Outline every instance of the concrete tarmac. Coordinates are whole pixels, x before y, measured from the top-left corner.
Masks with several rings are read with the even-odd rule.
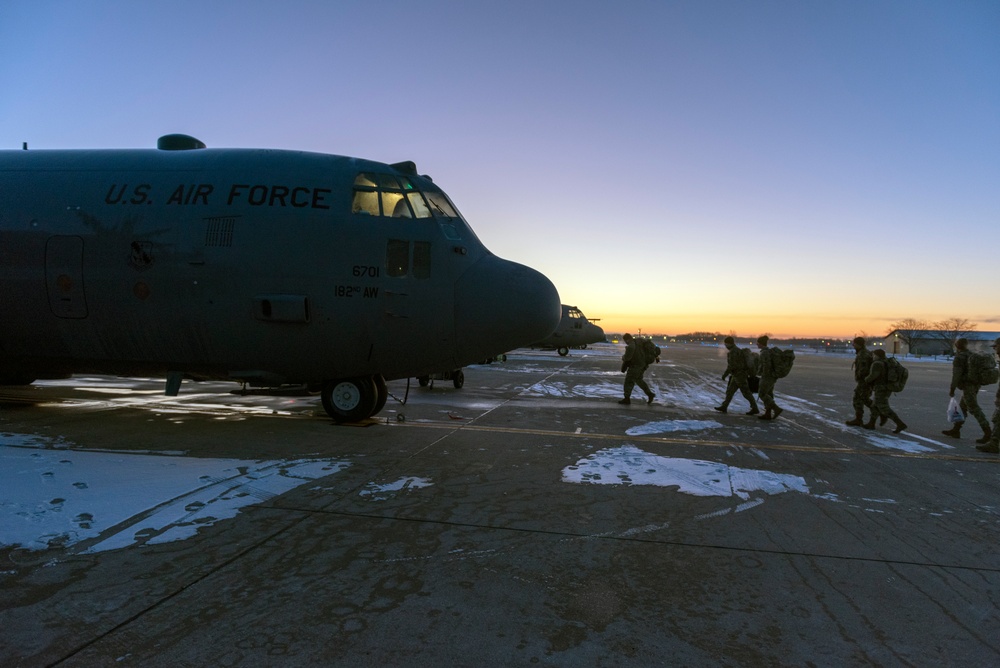
[[[163,397],[160,380],[80,378],[0,390],[0,451],[71,459],[92,451],[184,458],[339,462],[331,471],[277,495],[261,493],[230,519],[206,519],[181,539],[153,543],[140,516],[92,535],[53,541],[42,549],[0,544],[0,666],[517,666],[968,666],[1000,663],[1000,458],[973,449],[981,430],[969,421],[959,441],[943,436],[951,367],[947,362],[909,361],[910,385],[891,402],[910,428],[901,434],[851,427],[852,356],[800,353],[790,376],[777,382],[776,397],[785,412],[773,422],[742,414],[748,409],[739,393],[725,416],[713,410],[723,395],[724,348],[672,345],[646,374],[657,400],[621,406],[620,347],[609,344],[563,356],[541,351],[514,351],[505,362],[466,368],[463,389],[441,380],[426,388],[391,381],[392,400],[368,426],[334,426],[315,396],[233,395],[228,383],[184,383],[179,397]],[[95,550],[111,533],[129,538],[120,548]],[[995,386],[980,392],[980,404],[991,414]],[[0,491],[3,513],[16,511]],[[14,486],[45,484],[28,476]]]

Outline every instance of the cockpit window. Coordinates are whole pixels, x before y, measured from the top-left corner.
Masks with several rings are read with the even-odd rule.
[[[437,217],[458,218],[457,214],[448,199],[443,193],[439,192],[428,191],[425,194],[434,216]]]
[[[395,218],[412,218],[413,216],[403,193],[399,192],[381,192],[383,210],[385,214]]]
[[[366,214],[376,216],[380,215],[378,192],[371,190],[355,190],[352,206],[352,212],[356,214]]]
[[[569,318],[580,319],[584,317],[581,311],[575,308],[568,308],[567,311],[567,315]]]
[[[420,192],[413,191],[407,193],[407,198],[417,218],[424,218],[431,217],[431,212],[427,205],[425,200]]]
[[[354,192],[352,202],[352,213],[395,218],[442,218],[453,219],[460,217],[444,193],[434,190],[418,190],[413,181],[404,176],[363,172],[357,175],[354,182]]]
[[[356,178],[354,184],[356,186],[370,187],[373,188],[377,185],[374,175],[367,173],[359,173]]]

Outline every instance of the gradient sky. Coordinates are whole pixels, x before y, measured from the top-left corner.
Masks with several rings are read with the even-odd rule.
[[[0,148],[154,147],[157,137],[174,131],[194,135],[212,147],[264,147],[309,150],[394,162],[411,159],[447,191],[486,245],[498,255],[532,266],[553,279],[564,303],[576,305],[610,332],[682,333],[695,330],[801,336],[882,335],[893,320],[968,318],[982,331],[1000,330],[1000,3],[995,0],[563,1],[220,1],[4,0],[0,6]]]

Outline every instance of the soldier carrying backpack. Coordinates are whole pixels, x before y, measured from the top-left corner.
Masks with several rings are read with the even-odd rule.
[[[959,403],[962,413],[966,417],[971,413],[983,430],[984,434],[982,438],[977,439],[976,443],[985,444],[990,441],[992,434],[991,427],[978,403],[977,395],[982,382],[979,376],[979,370],[980,360],[973,361],[973,353],[968,350],[968,342],[966,338],[958,338],[955,343],[956,354],[953,361],[953,372],[949,396],[954,398],[956,390],[962,390],[962,396]],[[965,420],[954,423],[951,429],[942,431],[944,435],[960,438],[960,431]]]
[[[852,397],[852,404],[855,414],[854,418],[845,422],[850,426],[864,426],[864,408],[872,406],[872,388],[865,380],[869,374],[873,358],[872,352],[866,348],[866,341],[865,337],[857,336],[852,343],[855,350],[855,359],[852,365],[856,385]]]
[[[737,390],[741,391],[742,395],[750,405],[750,410],[745,414],[754,416],[760,412],[750,386],[750,378],[756,375],[756,361],[752,352],[748,349],[739,349],[736,345],[733,337],[727,336],[724,341],[727,351],[727,366],[722,376],[722,380],[728,380],[725,398],[722,404],[713,408],[722,413],[727,413],[727,409]]]
[[[794,358],[794,351],[781,351],[775,348],[768,348],[769,337],[765,334],[757,338],[757,344],[760,351],[760,381],[758,393],[759,400],[764,404],[765,410],[764,414],[759,416],[759,419],[770,420],[778,417],[784,410],[775,404],[774,389],[777,379],[788,374]]]
[[[990,439],[985,443],[976,446],[976,449],[982,452],[996,454],[1000,454],[1000,388],[998,388],[995,400],[995,408],[992,417],[992,431]],[[996,354],[1000,354],[1000,337],[991,345]]]
[[[898,369],[894,368],[894,377],[890,378],[889,368],[890,364],[883,349],[877,349],[872,352],[873,358],[869,373],[864,382],[873,388],[874,394],[874,400],[870,420],[862,426],[867,429],[875,429],[876,420],[880,417],[891,419],[896,425],[893,433],[901,433],[907,426],[889,406],[889,398],[896,387],[902,388],[905,383],[905,369],[897,361]],[[903,375],[902,383],[897,379]],[[903,372],[897,371],[901,368]]]
[[[649,363],[647,354],[644,348],[643,340],[637,339],[627,332],[622,338],[626,343],[626,350],[622,358],[622,371],[626,373],[624,384],[624,398],[617,403],[627,405],[631,403],[631,394],[636,384],[647,394],[647,404],[651,404],[656,396],[642,377]]]

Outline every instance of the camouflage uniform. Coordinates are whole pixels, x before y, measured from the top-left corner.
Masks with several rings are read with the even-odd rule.
[[[749,378],[754,370],[747,365],[744,351],[737,347],[734,342],[731,346],[727,341],[727,367],[722,376],[723,381],[729,377],[724,402],[715,409],[724,414],[738,389],[749,403],[752,409],[746,415],[754,415],[760,412],[756,401],[750,389]]]
[[[873,354],[864,345],[864,340],[859,337],[855,342],[861,342],[856,346],[856,357],[852,365],[856,385],[853,393],[852,402],[856,417],[846,423],[852,426],[859,426],[863,424],[864,408],[873,406],[871,397],[873,388],[866,380],[870,372],[873,360]]]
[[[976,446],[977,450],[992,453],[1000,453],[1000,386],[999,384],[995,399],[995,407],[992,416],[992,432],[990,437],[986,444]],[[1000,338],[993,345],[994,351],[1000,354]]]
[[[994,453],[1000,453],[1000,385],[998,388],[995,399],[995,406],[992,418],[992,431],[990,439],[983,445],[977,445],[977,450]]]
[[[957,351],[953,361],[953,372],[950,390],[950,396],[954,396],[956,390],[961,390],[962,394],[960,405],[963,415],[967,417],[971,413],[986,434],[988,439],[991,435],[991,427],[978,403],[977,394],[981,386],[968,380],[968,369],[971,352],[964,348]],[[965,422],[958,422],[949,430],[942,432],[947,435],[959,437],[959,431]]]
[[[872,359],[869,373],[863,381],[874,391],[874,400],[871,410],[870,420],[863,425],[867,429],[874,429],[877,417],[890,418],[896,425],[894,433],[900,432],[907,427],[889,405],[889,398],[892,393],[888,383],[888,375],[887,362],[883,354]]]
[[[627,343],[626,350],[622,358],[623,367],[627,367],[624,385],[624,399],[619,403],[629,403],[634,386],[638,385],[647,395],[647,403],[652,403],[655,395],[642,377],[648,365],[638,339],[632,338]]]
[[[773,350],[765,344],[760,349],[760,381],[758,393],[758,398],[764,406],[766,412],[759,419],[772,419],[777,417],[783,410],[775,404],[774,391],[777,379],[774,369],[773,357]]]

